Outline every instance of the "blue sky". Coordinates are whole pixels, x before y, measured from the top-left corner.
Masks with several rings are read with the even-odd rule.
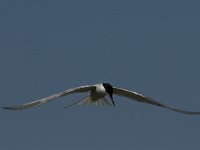
[[[61,1],[29,1],[22,0],[18,1],[0,1],[0,16],[1,20],[0,27],[0,66],[1,70],[0,77],[0,105],[4,106],[24,103],[50,95],[65,89],[87,84],[94,84],[102,82],[108,82],[117,87],[124,87],[154,98],[164,103],[188,110],[200,111],[200,103],[199,87],[200,83],[200,46],[199,42],[200,32],[200,10],[198,1],[140,1],[89,0]],[[123,149],[152,150],[198,150],[200,146],[200,116],[188,116],[153,106],[139,103],[115,96],[116,108],[92,107],[76,107],[66,110],[62,108],[88,94],[79,94],[65,97],[34,109],[16,112],[1,110],[0,117],[0,149],[9,150],[52,150],[56,149],[61,150],[68,149],[75,150],[79,149],[84,150],[105,150],[114,149],[119,150]]]

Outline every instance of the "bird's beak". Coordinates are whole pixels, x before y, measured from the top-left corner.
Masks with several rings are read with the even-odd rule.
[[[112,94],[109,94],[111,100],[114,106],[115,106],[115,102],[114,102]]]

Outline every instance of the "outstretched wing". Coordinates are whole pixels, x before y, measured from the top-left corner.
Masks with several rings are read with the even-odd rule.
[[[32,102],[27,103],[20,105],[14,106],[2,107],[3,109],[14,110],[21,110],[30,108],[34,107],[39,106],[46,103],[56,99],[70,94],[79,93],[87,92],[93,89],[94,88],[96,87],[93,85],[84,85],[86,86],[82,86],[74,88],[68,89],[62,92],[46,97]]]
[[[200,113],[200,112],[186,111],[187,110],[178,109],[174,107],[163,104],[151,98],[147,97],[144,96],[135,92],[131,91],[121,88],[113,87],[113,93],[119,96],[123,96],[137,101],[140,102],[146,103],[162,107],[168,109],[181,113],[187,114],[190,115],[199,115]]]

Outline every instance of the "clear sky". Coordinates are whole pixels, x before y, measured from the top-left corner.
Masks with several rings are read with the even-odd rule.
[[[81,85],[108,82],[115,86],[129,89],[154,98],[164,103],[188,110],[200,111],[200,97],[199,93],[200,77],[200,10],[198,1],[174,0],[163,1],[157,0],[150,1],[136,0],[124,1],[114,0],[47,0],[21,0],[17,1],[1,0],[0,6],[0,106],[19,104],[42,98],[63,90]],[[88,94],[78,94],[62,98],[33,109],[16,112],[0,110],[0,149],[5,150],[83,150],[128,150],[132,149],[141,150],[200,150],[200,116],[188,116],[157,107],[132,101],[125,98],[114,96],[116,108],[109,108],[90,106],[75,107],[66,110],[62,108],[82,98]]]

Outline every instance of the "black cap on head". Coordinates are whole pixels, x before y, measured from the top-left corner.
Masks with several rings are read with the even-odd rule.
[[[103,83],[103,85],[106,91],[109,95],[114,106],[115,106],[114,100],[113,99],[113,95],[112,97],[113,93],[113,88],[111,84],[107,83]]]
[[[103,83],[103,85],[107,93],[112,94],[113,92],[113,88],[111,84],[107,83]]]

